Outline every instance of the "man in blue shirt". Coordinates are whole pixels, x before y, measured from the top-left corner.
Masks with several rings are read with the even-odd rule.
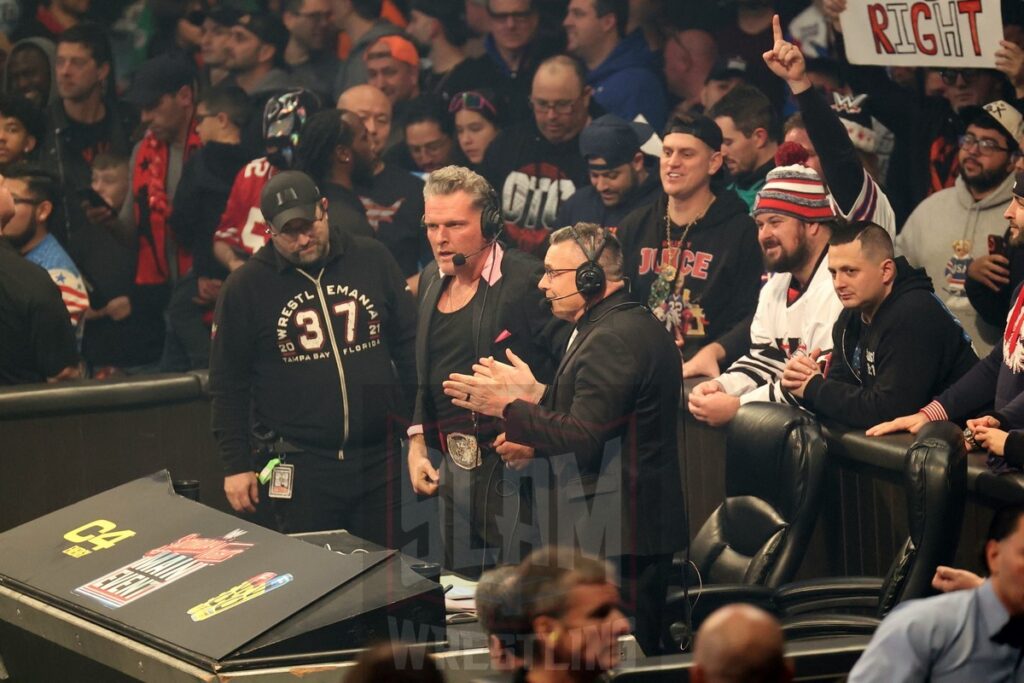
[[[881,680],[897,682],[910,681],[1024,681],[1024,669],[1021,664],[1024,641],[1024,526],[1020,523],[1024,513],[1024,505],[1013,505],[997,512],[989,529],[984,554],[990,577],[976,589],[957,591],[926,599],[908,601],[899,606],[882,622],[848,679],[850,683]]]

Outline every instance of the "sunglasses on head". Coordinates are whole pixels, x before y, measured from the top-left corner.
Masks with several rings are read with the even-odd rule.
[[[497,112],[495,106],[480,93],[473,91],[459,93],[452,98],[449,105],[449,113],[453,114],[463,109],[467,109],[473,111],[480,111],[487,109],[497,118]]]

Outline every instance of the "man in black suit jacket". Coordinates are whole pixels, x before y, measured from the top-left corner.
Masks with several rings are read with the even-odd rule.
[[[627,606],[636,612],[638,640],[648,653],[657,650],[660,618],[672,553],[687,546],[687,536],[676,443],[676,412],[680,396],[678,377],[679,354],[669,334],[647,309],[629,300],[622,275],[622,250],[616,238],[595,224],[581,223],[553,232],[540,286],[555,316],[576,326],[551,386],[535,380],[527,363],[510,354],[511,365],[490,360],[480,363],[474,375],[454,375],[444,386],[455,405],[504,419],[505,434],[498,436],[498,451],[511,468],[539,460],[551,467],[545,493],[537,493],[546,543],[573,546],[618,562]]]
[[[501,430],[499,421],[453,405],[440,384],[452,373],[469,373],[482,356],[505,357],[506,350],[513,350],[537,369],[539,376],[550,379],[568,334],[568,326],[551,316],[537,287],[543,267],[538,259],[514,250],[504,250],[497,241],[503,223],[493,190],[481,176],[465,168],[450,166],[431,173],[424,188],[425,206],[424,225],[435,259],[421,274],[419,289],[419,312],[416,345],[418,388],[413,426],[410,430],[409,466],[413,489],[423,495],[441,494],[445,567],[473,576],[498,562],[519,562],[540,539],[533,521],[530,471],[505,468],[493,444]],[[428,449],[443,454],[438,467],[431,461]]]

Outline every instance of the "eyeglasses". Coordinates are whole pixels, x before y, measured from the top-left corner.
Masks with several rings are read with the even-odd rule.
[[[958,77],[962,77],[965,85],[971,85],[975,80],[980,72],[980,69],[943,69],[940,73],[941,79],[944,84],[948,86],[953,86],[956,84]]]
[[[516,23],[524,23],[528,21],[533,17],[535,13],[533,10],[529,10],[517,12],[495,12],[488,10],[491,19],[496,22],[504,23],[510,20]]]
[[[570,100],[561,100],[553,102],[538,99],[531,97],[529,100],[529,106],[534,112],[545,113],[553,111],[558,114],[564,115],[572,112],[580,97]]]
[[[474,111],[488,110],[497,118],[497,111],[494,105],[481,94],[474,91],[467,91],[456,94],[451,100],[449,104],[449,113],[453,114],[463,109]]]
[[[550,282],[556,277],[568,272],[574,272],[578,269],[574,268],[570,268],[554,269],[544,268],[542,279],[546,279]]]
[[[37,200],[33,199],[14,197],[12,194],[12,200],[15,205],[21,204],[26,205],[36,206],[40,204],[42,200]]]
[[[981,154],[991,154],[997,151],[1006,152],[1010,152],[1009,148],[1000,146],[995,140],[984,138],[980,139],[972,134],[965,134],[958,138],[960,149],[967,150],[976,146]]]

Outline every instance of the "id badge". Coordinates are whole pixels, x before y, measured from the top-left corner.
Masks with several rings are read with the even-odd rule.
[[[276,499],[290,499],[293,497],[294,481],[294,464],[280,464],[273,468],[271,475],[271,480],[268,492],[268,497]]]

